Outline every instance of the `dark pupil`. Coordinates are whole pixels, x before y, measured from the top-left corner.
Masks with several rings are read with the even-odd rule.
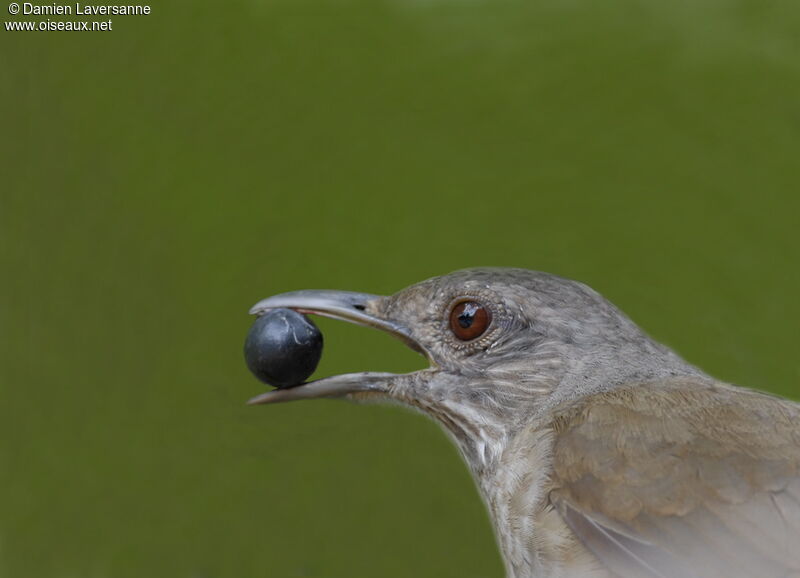
[[[459,314],[458,319],[458,323],[460,327],[465,329],[470,328],[473,323],[475,315],[479,306],[473,303],[469,303],[464,306],[464,310]]]

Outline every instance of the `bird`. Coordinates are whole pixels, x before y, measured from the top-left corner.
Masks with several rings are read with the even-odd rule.
[[[274,295],[255,304],[250,313],[262,314],[278,307],[329,317],[385,331],[427,358],[429,367],[409,373],[358,372],[322,378],[290,388],[275,389],[249,400],[254,405],[318,398],[397,402],[423,412],[440,424],[458,448],[488,510],[508,578],[617,577],[623,578],[800,577],[800,404],[773,395],[718,381],[646,334],[630,318],[586,284],[546,273],[514,268],[474,268],[424,280],[388,297],[348,291],[304,290]]]

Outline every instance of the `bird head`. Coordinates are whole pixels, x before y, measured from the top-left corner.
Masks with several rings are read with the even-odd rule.
[[[325,397],[341,397],[358,401],[395,401],[418,409],[440,422],[455,440],[471,465],[487,464],[511,436],[535,416],[560,401],[621,382],[697,372],[669,350],[650,339],[623,313],[586,285],[549,274],[521,269],[488,268],[459,271],[415,284],[391,296],[327,290],[296,291],[263,299],[250,310],[255,315],[276,308],[290,308],[386,331],[426,357],[430,367],[406,374],[363,372],[328,377],[286,389],[273,390],[250,400],[253,405]]]

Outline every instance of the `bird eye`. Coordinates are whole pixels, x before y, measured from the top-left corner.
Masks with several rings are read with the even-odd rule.
[[[475,301],[466,300],[457,303],[452,309],[450,313],[450,329],[457,338],[463,341],[467,341],[475,339],[483,334],[487,329],[491,321],[490,311],[481,304]]]

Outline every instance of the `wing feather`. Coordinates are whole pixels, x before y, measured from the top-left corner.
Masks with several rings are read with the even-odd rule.
[[[800,405],[768,395],[695,377],[639,384],[591,396],[558,408],[554,422],[553,484],[549,499],[581,542],[615,574],[625,577],[782,577],[800,574]]]

